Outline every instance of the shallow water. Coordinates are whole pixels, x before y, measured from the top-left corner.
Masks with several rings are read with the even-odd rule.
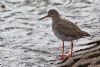
[[[40,21],[38,19],[47,14],[47,11],[50,9],[55,9],[59,11],[62,17],[67,19],[71,21],[77,25],[83,30],[89,32],[91,35],[91,37],[84,38],[79,40],[75,41],[75,44],[74,51],[84,48],[89,47],[87,46],[77,46],[80,44],[88,43],[88,42],[100,39],[100,10],[99,5],[100,7],[100,1],[98,0],[76,0],[49,0],[51,1],[43,0],[0,0],[0,4],[5,4],[6,6],[6,7],[4,11],[0,10],[0,67],[55,67],[48,62],[48,61],[54,59],[56,59],[59,54],[60,54],[60,49],[58,48],[62,45],[58,45],[61,44],[60,40],[55,37],[52,31],[51,26],[52,21],[48,18]],[[66,44],[66,49],[64,50],[68,50],[69,42],[64,43]]]

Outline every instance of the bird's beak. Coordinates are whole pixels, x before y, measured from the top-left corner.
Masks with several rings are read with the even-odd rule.
[[[45,16],[39,19],[40,20],[44,19],[45,18],[50,16],[47,16],[49,15]]]

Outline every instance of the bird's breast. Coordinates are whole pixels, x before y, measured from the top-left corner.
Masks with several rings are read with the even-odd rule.
[[[52,28],[54,35],[58,38],[62,40],[65,40],[66,36],[63,35],[59,33],[59,32],[56,27],[58,25],[52,24]]]

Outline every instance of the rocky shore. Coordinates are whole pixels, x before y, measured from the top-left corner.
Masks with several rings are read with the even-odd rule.
[[[91,47],[84,49],[79,50],[74,52],[74,54],[73,58],[68,60],[67,58],[62,62],[57,64],[57,67],[100,67],[100,40],[92,42],[91,42],[87,44],[83,44],[86,45],[91,45]],[[81,46],[83,46],[82,44]]]

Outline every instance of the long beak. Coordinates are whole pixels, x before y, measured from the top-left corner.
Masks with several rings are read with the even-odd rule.
[[[49,15],[45,16],[39,19],[40,20],[44,19],[45,18],[50,16],[47,16]]]

